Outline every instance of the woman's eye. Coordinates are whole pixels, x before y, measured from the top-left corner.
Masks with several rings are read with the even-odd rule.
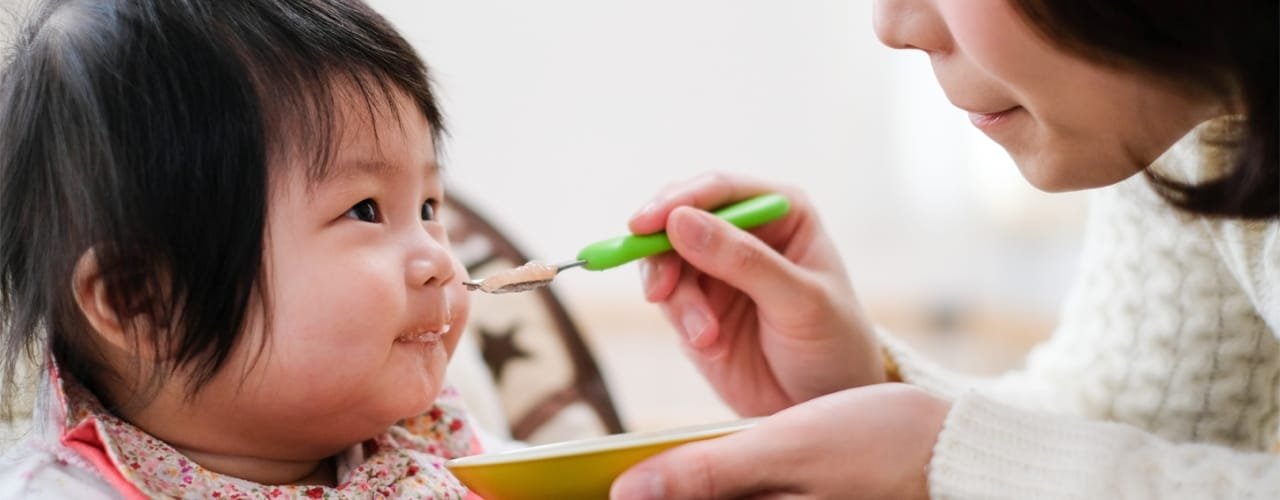
[[[422,206],[421,213],[422,220],[427,221],[435,220],[436,216],[436,200],[432,199],[428,199]]]
[[[376,203],[371,199],[365,199],[355,205],[346,212],[345,216],[354,218],[361,221],[368,222],[379,222],[379,215]]]

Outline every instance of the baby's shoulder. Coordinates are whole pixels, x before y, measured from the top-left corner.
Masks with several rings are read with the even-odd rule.
[[[86,499],[119,498],[118,494],[104,481],[92,472],[59,456],[54,452],[43,448],[32,440],[18,443],[0,455],[0,499],[16,499],[69,498]]]

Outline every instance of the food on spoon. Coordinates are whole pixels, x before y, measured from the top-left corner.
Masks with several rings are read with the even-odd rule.
[[[502,271],[481,281],[479,287],[483,292],[491,293],[510,285],[516,284],[549,281],[554,278],[558,269],[553,265],[539,261],[531,261],[516,268]]]

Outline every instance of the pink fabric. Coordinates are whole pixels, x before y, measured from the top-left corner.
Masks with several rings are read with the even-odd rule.
[[[100,476],[127,499],[144,499],[148,498],[121,475],[117,467],[106,453],[96,425],[96,420],[88,419],[63,434],[61,441],[63,445],[72,450],[85,459],[96,469]]]
[[[484,453],[482,444],[480,442],[478,434],[473,433],[471,437],[471,454],[479,454]],[[484,500],[479,495],[469,490],[467,492],[466,500]]]
[[[353,448],[356,463],[347,463],[339,470],[347,470],[336,487],[301,485],[264,485],[216,473],[203,468],[163,442],[106,411],[88,390],[70,378],[60,377],[57,368],[51,368],[48,374],[52,377],[60,412],[61,444],[83,458],[112,488],[128,499],[161,497],[200,498],[480,498],[460,484],[443,466],[445,460],[477,453],[480,448],[478,438],[470,430],[460,406],[460,396],[451,388],[446,388],[428,413],[402,421],[372,439]]]

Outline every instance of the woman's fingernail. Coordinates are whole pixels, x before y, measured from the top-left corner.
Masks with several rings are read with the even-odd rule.
[[[677,232],[681,234],[681,239],[687,242],[690,249],[697,251],[702,251],[706,249],[709,243],[711,235],[711,230],[709,222],[703,214],[695,213],[696,209],[689,209],[690,212],[676,220]]]
[[[633,214],[632,219],[638,218],[647,215],[651,212],[655,210],[658,205],[656,201],[650,201],[643,206]]]
[[[658,500],[663,498],[664,492],[663,480],[661,475],[645,472],[638,472],[625,475],[612,485],[609,497],[613,500]]]
[[[695,343],[698,338],[702,336],[708,323],[705,316],[699,311],[693,308],[689,308],[682,315],[681,321],[688,339],[691,344]]]
[[[638,266],[640,273],[642,290],[646,298],[650,297],[650,292],[654,282],[653,275],[654,267],[649,259],[642,259],[638,262]]]

